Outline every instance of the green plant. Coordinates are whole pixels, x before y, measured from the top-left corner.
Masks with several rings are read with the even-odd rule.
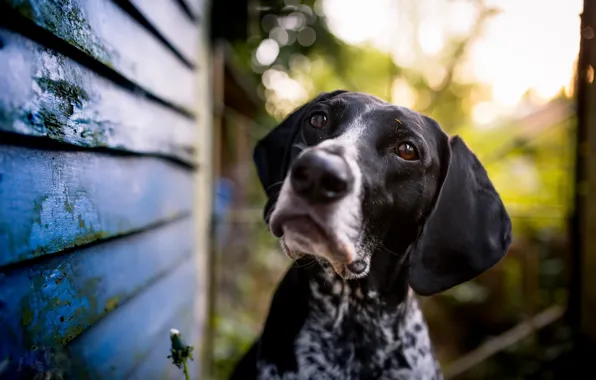
[[[167,356],[172,359],[173,364],[179,368],[183,369],[185,376],[186,380],[190,380],[186,359],[193,360],[192,352],[194,347],[186,344],[182,338],[180,332],[176,329],[170,329],[171,351],[171,355]]]

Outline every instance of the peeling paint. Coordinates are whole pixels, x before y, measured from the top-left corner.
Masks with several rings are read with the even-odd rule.
[[[99,324],[79,338],[71,342],[68,347],[71,352],[84,350],[84,365],[93,368],[99,378],[114,379],[129,378],[130,371],[141,363],[151,351],[162,334],[166,336],[173,323],[180,327],[179,312],[193,303],[193,296],[187,292],[172,292],[172,289],[179,289],[194,281],[194,267],[181,263],[168,276],[158,281],[152,286],[150,291],[144,291],[113,312],[111,318],[106,318]],[[106,346],[110,346],[110,355],[106,357]],[[114,339],[121,341],[118,345],[113,344]],[[127,336],[131,339],[120,339],[123,336]],[[169,343],[166,338],[165,344]]]
[[[105,44],[92,30],[83,13],[83,11],[77,1],[65,0],[13,0],[8,2],[19,14],[33,21],[40,26],[44,27],[87,54],[105,63],[111,63],[110,57],[116,54],[105,46]]]
[[[86,149],[68,150],[37,149],[32,146],[3,145],[0,153],[0,364],[9,356],[20,366],[62,371],[76,361],[100,356],[106,345],[93,345],[108,334],[95,339],[86,339],[115,320],[129,321],[132,314],[142,328],[135,331],[138,338],[123,343],[131,355],[112,354],[106,367],[116,373],[132,365],[130,357],[152,346],[138,343],[147,336],[161,336],[151,326],[163,325],[172,311],[192,304],[193,292],[179,292],[170,298],[167,294],[193,282],[196,268],[188,264],[193,252],[193,223],[190,217],[193,201],[193,175],[188,169],[156,157],[124,157],[94,152]],[[7,89],[0,94],[0,131],[38,137],[84,147],[104,147],[139,153],[173,157],[194,165],[195,121],[175,111],[167,103],[189,110],[195,106],[194,72],[176,61],[163,45],[113,2],[108,0],[6,0],[6,5],[45,30],[42,35],[52,34],[91,57],[87,62],[101,62],[166,102],[162,104],[138,93],[133,93],[74,61],[6,29],[0,30],[0,88]],[[90,243],[139,231],[139,233],[99,244]],[[106,330],[111,333],[127,325],[119,323]],[[94,367],[87,365],[77,378],[87,378],[86,370]],[[74,359],[68,357],[65,347],[73,347]],[[94,360],[95,368],[108,360]],[[159,228],[143,231],[158,224]]]
[[[10,263],[50,254],[69,248],[86,245],[91,242],[126,234],[191,212],[193,199],[193,176],[186,170],[160,159],[144,157],[121,157],[84,152],[49,151],[4,145],[0,152],[0,170],[4,175],[0,193],[0,251],[8,253],[0,256],[0,267]]]
[[[104,65],[113,69],[150,92],[184,109],[193,111],[196,107],[195,73],[175,56],[159,41],[115,4],[111,1],[103,0],[8,0],[8,4],[12,9]],[[164,76],[165,71],[168,75]]]
[[[161,295],[153,297],[153,285],[163,287],[163,279],[169,278],[177,284],[175,288],[189,284],[194,266],[186,264],[191,260],[193,221],[189,218],[158,229],[83,249],[74,253],[46,258],[33,262],[28,266],[18,266],[4,272],[5,276],[0,278],[0,302],[6,306],[0,310],[0,358],[7,353],[6,347],[31,349],[35,346],[71,345],[96,330],[88,329],[109,313],[114,313],[121,308],[129,308],[139,296],[152,303],[156,299],[163,300],[159,305],[170,302]],[[154,317],[145,313],[139,313],[137,319]],[[131,315],[129,310],[117,315],[121,318]],[[188,276],[180,278],[180,270]],[[171,311],[159,309],[159,312],[169,313]]]
[[[69,194],[69,190],[65,188],[62,194],[58,197],[51,197],[48,195],[44,195],[34,202],[33,212],[35,223],[31,226],[29,234],[31,240],[39,235],[45,226],[55,222],[56,215],[69,215],[72,220],[76,221],[79,231],[70,244],[65,244],[66,247],[71,247],[84,245],[90,242],[102,239],[113,234],[105,232],[98,228],[99,222],[96,217],[92,218],[90,211],[96,209],[84,194],[78,194],[74,197]],[[37,246],[32,255],[39,256],[46,253],[46,249],[42,246]],[[56,171],[52,177],[59,178],[63,175],[60,168],[54,168]],[[25,259],[28,254],[24,254],[21,258]],[[83,215],[87,215],[87,222]]]
[[[70,60],[7,31],[0,30],[0,38],[6,42],[6,47],[0,51],[0,87],[10,90],[0,92],[0,129],[20,134],[50,138],[65,143],[88,147],[103,147],[128,151],[158,154],[173,157],[195,165],[196,155],[194,147],[196,129],[193,121],[176,113],[164,106],[151,101],[139,94],[130,93]]]
[[[102,314],[98,307],[95,297],[100,291],[102,278],[90,278],[81,284],[72,281],[68,277],[66,271],[73,274],[72,268],[65,268],[59,266],[54,269],[41,267],[34,273],[29,274],[33,287],[38,291],[29,293],[21,302],[22,315],[21,324],[23,330],[23,336],[28,337],[28,345],[31,346],[34,338],[37,344],[65,344],[80,334],[86,328],[94,323]],[[39,341],[39,336],[45,336],[43,340]]]

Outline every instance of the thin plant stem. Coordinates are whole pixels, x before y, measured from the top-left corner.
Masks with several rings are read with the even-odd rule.
[[[190,380],[190,376],[188,371],[187,362],[186,364],[186,359],[185,359],[182,364],[183,364],[183,368],[185,376],[185,378],[186,380]]]

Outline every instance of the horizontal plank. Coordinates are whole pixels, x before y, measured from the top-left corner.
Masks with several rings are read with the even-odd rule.
[[[149,353],[154,343],[160,338],[168,341],[170,325],[180,310],[193,304],[197,298],[194,260],[190,259],[156,284],[108,315],[85,333],[67,345],[75,371],[83,369],[85,377],[92,379],[125,379],[127,374]],[[77,378],[83,377],[81,373],[77,373]]]
[[[0,53],[0,130],[24,135],[45,137],[58,141],[85,147],[100,147],[173,157],[190,164],[194,164],[195,121],[139,94],[135,94],[118,86],[71,60],[17,34],[0,28],[0,36],[3,46]]]
[[[0,145],[0,267],[20,261],[53,253],[102,239],[122,235],[189,214],[193,203],[193,172],[180,166],[158,158],[133,156],[125,157],[90,152],[52,151],[13,146]]]
[[[113,2],[108,0],[7,0],[5,2],[12,10],[29,19],[39,26],[98,61],[111,68],[154,95],[180,107],[188,112],[193,113],[196,105],[195,90],[196,84],[194,71],[177,58],[168,48],[133,19]]]
[[[193,22],[189,19],[180,6],[176,4],[176,0],[154,0],[150,1],[142,0],[131,0],[131,2],[137,9],[163,36],[181,55],[191,63],[196,64],[197,59],[198,37],[199,30]]]
[[[1,272],[0,285],[0,315],[0,358],[10,355],[17,357],[33,347],[49,347],[65,344],[147,286],[176,268],[193,253],[193,218],[186,218],[158,228],[75,251],[69,254],[57,256],[34,262],[31,266],[14,268]]]
[[[198,321],[195,320],[193,308],[185,308],[175,316],[165,327],[151,346],[151,351],[147,354],[133,371],[124,378],[131,380],[161,379],[165,380],[183,378],[183,372],[171,363],[171,359],[166,358],[170,355],[171,342],[167,338],[169,332],[165,329],[176,328],[181,332],[183,338],[187,344],[193,345],[194,349],[193,351],[194,361],[189,361],[188,365],[191,379],[200,379],[197,375],[198,370],[199,348],[195,343],[198,339],[200,330]]]

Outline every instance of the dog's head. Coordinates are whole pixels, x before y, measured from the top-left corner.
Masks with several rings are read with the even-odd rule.
[[[286,253],[294,259],[308,253],[326,261],[346,280],[367,276],[374,255],[381,251],[400,252],[395,259],[407,262],[409,283],[417,293],[427,295],[442,291],[473,278],[497,263],[505,254],[511,241],[511,221],[483,166],[459,137],[449,137],[434,120],[403,107],[394,106],[370,95],[343,91],[322,94],[294,112],[257,144],[254,157],[260,179],[269,199],[265,207],[265,218],[272,233],[279,238]]]

